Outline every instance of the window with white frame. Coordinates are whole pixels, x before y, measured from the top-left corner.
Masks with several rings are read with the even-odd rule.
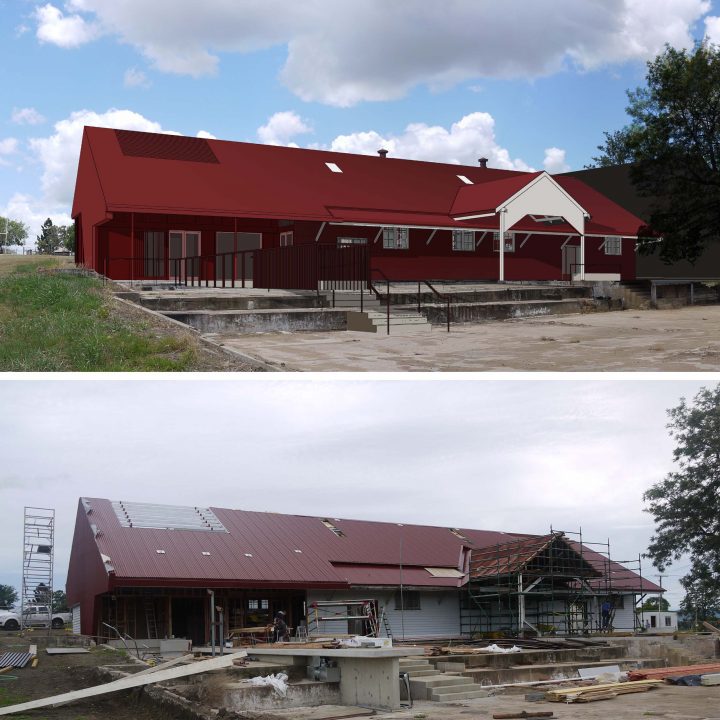
[[[353,245],[367,245],[367,238],[353,237],[337,237],[337,247],[345,247]]]
[[[504,232],[504,253],[510,253],[515,252],[515,235],[511,232]],[[499,232],[493,232],[493,248],[495,252],[500,252]]]
[[[609,236],[605,238],[604,249],[606,255],[622,255],[622,238],[618,236]]]
[[[452,251],[474,251],[475,247],[475,232],[470,230],[461,229],[452,231]]]
[[[293,246],[293,231],[288,231],[280,233],[280,246],[282,247]]]
[[[402,227],[383,228],[383,248],[388,249],[409,249],[409,228]]]

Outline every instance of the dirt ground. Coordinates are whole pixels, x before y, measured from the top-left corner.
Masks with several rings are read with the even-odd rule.
[[[385,720],[413,719],[438,720],[465,720],[470,717],[490,718],[497,713],[520,713],[524,711],[531,717],[533,712],[554,712],[554,718],[561,720],[629,720],[653,718],[663,718],[667,720],[717,720],[720,716],[720,687],[690,687],[665,686],[645,693],[630,694],[603,701],[579,704],[566,704],[551,702],[527,702],[523,693],[502,695],[465,701],[461,703],[441,705],[429,702],[416,703],[411,710],[380,715]]]
[[[0,652],[27,652],[30,644],[38,644],[39,665],[35,667],[16,668],[0,677],[14,676],[18,679],[0,680],[0,706],[6,706],[93,686],[106,682],[97,671],[96,667],[127,663],[126,654],[96,647],[88,654],[50,656],[44,651],[47,643],[42,637],[45,632],[9,633],[0,631]],[[17,720],[27,719],[40,720],[153,720],[172,717],[159,714],[156,708],[146,700],[138,690],[130,690],[80,701],[54,708],[46,708],[8,716]]]
[[[684,687],[664,686],[646,693],[631,694],[600,702],[568,705],[546,702],[529,702],[525,700],[525,689],[489,697],[450,704],[416,702],[413,708],[391,713],[378,713],[374,716],[386,720],[464,720],[468,717],[491,718],[494,713],[527,712],[529,716],[534,711],[553,712],[556,719],[600,720],[609,717],[622,720],[656,717],[671,720],[720,720],[720,687]],[[18,679],[0,680],[0,707],[99,684],[105,681],[95,669],[99,666],[125,665],[128,661],[124,653],[95,647],[89,654],[48,656],[43,650],[47,643],[39,633],[0,633],[0,652],[25,652],[31,643],[38,643],[40,663],[37,668],[14,669],[10,674]],[[187,714],[154,704],[140,688],[80,701],[56,708],[41,709],[8,717],[29,720],[187,720]],[[286,717],[300,716],[305,720],[327,717],[329,708],[319,707],[278,713]]]
[[[213,339],[247,354],[260,357],[281,369],[309,371],[714,371],[720,370],[720,304],[664,310],[635,310],[494,322],[453,326],[450,333],[436,326],[430,331],[398,330],[390,335],[354,332],[243,334],[213,334]]]

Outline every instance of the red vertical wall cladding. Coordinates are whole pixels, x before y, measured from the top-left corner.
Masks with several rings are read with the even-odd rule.
[[[69,564],[66,587],[67,599],[70,607],[80,604],[82,634],[95,635],[98,629],[96,626],[99,619],[96,612],[98,596],[109,590],[109,578],[95,541],[93,532],[90,526],[92,515],[88,516],[82,503],[79,502]]]
[[[380,281],[385,276],[393,280],[497,280],[499,273],[499,253],[493,250],[493,234],[477,232],[476,239],[479,243],[473,251],[453,251],[451,231],[438,230],[431,238],[432,230],[411,229],[409,247],[405,250],[383,248],[382,235],[376,227],[326,225],[321,230],[318,243],[336,244],[340,237],[364,238],[370,250],[373,279]],[[172,230],[201,231],[201,254],[211,255],[215,254],[215,232],[261,232],[263,248],[278,247],[280,232],[292,231],[294,244],[311,244],[315,242],[322,223],[305,221],[279,223],[275,220],[172,215],[134,214],[135,248],[131,249],[130,238],[131,217],[129,213],[118,214],[98,229],[99,255],[97,269],[102,272],[104,257],[108,257],[109,276],[120,279],[129,277],[129,257],[142,257],[142,239],[145,231],[164,231],[167,244],[167,233]],[[526,240],[526,233],[518,232],[515,241],[515,252],[505,252],[505,279],[510,280],[562,280],[562,247],[568,237],[563,235],[533,234]],[[635,271],[634,240],[623,240],[622,256],[607,255],[601,249],[604,238],[588,237],[586,241],[586,271],[600,273],[621,272],[622,279],[633,279]],[[579,239],[574,237],[569,243],[579,245]]]
[[[78,169],[73,210],[71,214],[79,219],[77,232],[76,261],[94,269],[99,270],[96,251],[95,226],[106,219],[106,205],[86,134],[83,137]]]

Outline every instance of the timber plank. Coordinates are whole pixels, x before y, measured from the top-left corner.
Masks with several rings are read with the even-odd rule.
[[[233,660],[247,655],[245,650],[184,666],[167,668],[152,673],[140,676],[130,676],[98,686],[87,688],[37,700],[0,708],[0,716],[13,714],[39,708],[62,704],[76,700],[174,679],[232,666]]]

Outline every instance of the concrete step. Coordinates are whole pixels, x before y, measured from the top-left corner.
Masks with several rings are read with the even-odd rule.
[[[440,675],[436,674],[417,678],[411,675],[410,680],[410,691],[411,697],[415,700],[429,700],[432,690],[439,688],[448,688],[473,684],[468,682],[468,678],[460,676]]]
[[[433,693],[432,701],[439,702],[454,702],[479,698],[489,697],[491,693],[487,689],[483,689],[475,685],[475,689],[457,692]]]
[[[434,701],[442,701],[447,700],[450,695],[454,696],[454,699],[461,699],[457,696],[469,693],[474,693],[478,691],[487,692],[475,683],[466,683],[462,684],[435,687],[430,690],[429,700]]]
[[[379,333],[386,331],[387,323],[387,313],[370,310],[362,313],[348,310],[347,315],[347,329],[351,331],[359,331]],[[390,313],[390,326],[398,330],[404,331],[408,329],[429,331],[432,327],[425,317],[416,313]]]
[[[402,667],[401,667],[399,672],[407,672],[411,679],[435,676],[437,675],[437,671],[431,668],[430,669],[416,670],[408,670]]]
[[[403,671],[431,670],[435,670],[434,669],[433,665],[427,661],[411,661],[403,662],[401,659],[400,664],[400,670]]]
[[[579,668],[603,667],[607,665],[618,665],[622,671],[643,667],[658,667],[662,665],[662,661],[658,659],[634,658],[623,658],[611,658],[597,662],[589,662],[581,661],[514,666],[493,668],[488,667],[467,669],[462,675],[472,678],[477,684],[487,680],[494,685],[498,684],[552,679],[559,674],[569,677],[577,676]]]

